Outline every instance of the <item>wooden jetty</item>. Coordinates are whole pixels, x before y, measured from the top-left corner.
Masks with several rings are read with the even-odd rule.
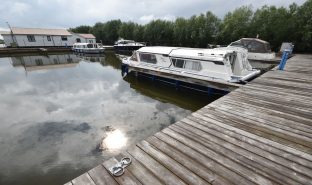
[[[217,100],[178,122],[142,141],[125,152],[105,162],[67,183],[68,185],[73,184],[111,185],[124,184],[146,184],[150,185],[167,184],[177,185],[182,184],[238,184],[242,185],[263,184],[312,184],[312,80],[312,55],[298,55],[289,60],[284,71],[273,70],[268,72],[244,86],[238,88],[227,95]],[[132,158],[132,163],[125,169],[125,173],[119,177],[112,176],[107,170],[124,156]]]

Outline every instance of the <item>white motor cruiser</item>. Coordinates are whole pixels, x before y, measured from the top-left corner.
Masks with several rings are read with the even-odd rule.
[[[134,52],[132,56],[122,60],[123,65],[129,66],[129,70],[144,69],[144,73],[149,74],[149,71],[153,71],[171,78],[177,78],[180,76],[196,79],[220,82],[228,82],[239,83],[251,79],[261,72],[252,68],[247,58],[248,53],[246,49],[238,47],[229,47],[210,49],[182,48],[174,47],[143,47]]]
[[[72,50],[75,52],[82,53],[103,53],[105,49],[102,45],[103,44],[97,43],[77,43],[73,44]]]

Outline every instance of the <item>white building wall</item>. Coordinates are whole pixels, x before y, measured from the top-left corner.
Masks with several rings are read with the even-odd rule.
[[[73,44],[72,36],[65,36],[67,37],[67,41],[63,41],[61,36],[51,36],[51,41],[48,41],[47,36],[48,35],[34,35],[35,39],[35,42],[29,42],[27,36],[28,35],[14,35],[14,39],[16,40],[18,46],[21,47],[44,47],[63,46],[72,46]],[[4,41],[6,45],[7,46],[11,46],[12,41],[13,43],[12,36],[10,35],[3,35]]]
[[[51,41],[49,41],[48,42],[47,35],[34,35],[35,39],[35,42],[29,42],[27,36],[28,35],[14,35],[14,39],[16,40],[18,46],[21,47],[44,47],[63,46],[71,46],[78,41],[75,40],[80,37],[81,43],[96,43],[96,39],[86,39],[77,35],[65,36],[67,37],[67,41],[63,41],[61,36],[51,36]],[[2,35],[4,40],[5,44],[10,47],[13,42],[12,37],[11,35]]]
[[[11,46],[11,44],[13,41],[11,35],[2,35],[3,37],[4,42],[6,46]]]

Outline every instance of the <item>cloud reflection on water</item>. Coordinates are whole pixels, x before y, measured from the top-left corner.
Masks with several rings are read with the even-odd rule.
[[[26,75],[24,67],[12,67],[12,61],[8,58],[0,58],[0,69],[1,73],[0,84],[0,115],[1,119],[0,130],[0,184],[20,184],[28,175],[46,178],[39,178],[43,184],[55,184],[55,182],[64,182],[74,176],[54,176],[59,173],[57,169],[68,171],[76,176],[83,170],[90,168],[131,145],[169,125],[174,121],[184,117],[191,112],[169,103],[165,103],[143,95],[130,88],[130,84],[122,79],[119,71],[109,66],[104,66],[99,63],[92,63],[85,61],[81,61],[76,65],[66,68],[55,68],[51,70],[45,67],[38,70],[29,70]],[[96,149],[106,135],[104,142],[108,150],[101,152]],[[108,126],[116,130],[111,132],[106,130]],[[56,181],[47,181],[50,177]]]

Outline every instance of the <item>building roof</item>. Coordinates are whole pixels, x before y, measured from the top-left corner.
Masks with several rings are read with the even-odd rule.
[[[84,34],[78,33],[78,35],[86,39],[95,39],[96,37],[92,34]]]
[[[69,36],[72,34],[65,29],[55,29],[37,28],[24,28],[12,27],[12,30],[13,34],[20,35],[48,35],[65,36]],[[4,35],[6,34],[10,34],[10,31],[5,31],[7,32],[2,32],[0,33]]]

